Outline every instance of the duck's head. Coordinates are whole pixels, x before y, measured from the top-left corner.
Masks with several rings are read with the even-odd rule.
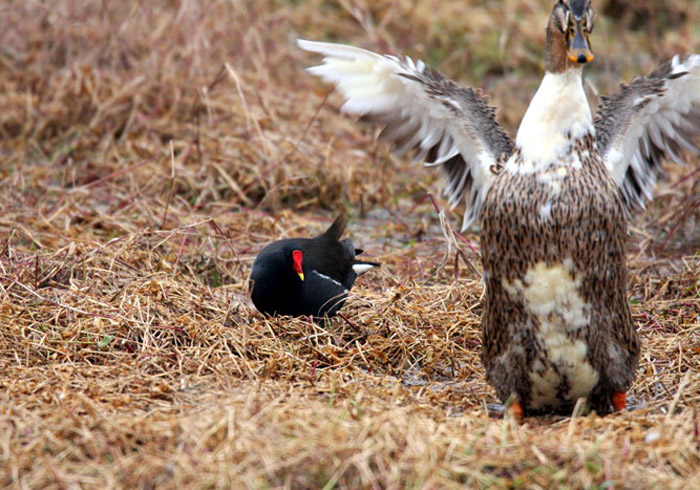
[[[595,17],[594,11],[591,7],[591,0],[556,0],[547,28],[546,70],[554,73],[562,72],[571,67],[579,67],[594,60],[594,56],[590,46],[589,37],[593,29]]]

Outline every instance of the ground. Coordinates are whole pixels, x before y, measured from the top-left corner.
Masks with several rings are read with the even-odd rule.
[[[631,410],[607,416],[535,417],[521,424],[489,418],[486,405],[497,401],[480,364],[481,276],[477,236],[457,236],[462,209],[448,210],[439,198],[440,173],[395,155],[375,140],[376,132],[339,113],[340,98],[302,70],[319,59],[294,47],[295,38],[334,40],[420,58],[462,83],[484,88],[511,136],[542,76],[544,29],[551,1],[307,0],[100,2],[58,0],[54,2],[10,2],[0,9],[0,350],[0,486],[22,488],[132,487],[437,488],[685,488],[700,487],[700,188],[697,156],[684,166],[667,165],[650,209],[632,218],[629,237],[630,299],[644,350],[630,398]],[[255,254],[272,239],[319,234],[340,211],[350,215],[349,235],[383,266],[359,279],[341,316],[322,326],[301,319],[263,319],[247,300],[246,282]],[[599,14],[591,43],[598,59],[585,71],[590,101],[681,52],[700,52],[700,7],[697,1],[592,1]],[[443,224],[427,192],[445,214]]]

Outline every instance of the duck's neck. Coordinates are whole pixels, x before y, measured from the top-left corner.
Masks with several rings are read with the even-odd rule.
[[[547,72],[542,81],[524,116],[517,134],[516,145],[521,157],[521,163],[525,163],[530,170],[544,169],[554,165],[567,165],[572,146],[576,141],[594,135],[594,129],[591,112],[584,92],[580,68],[574,67],[558,73]]]

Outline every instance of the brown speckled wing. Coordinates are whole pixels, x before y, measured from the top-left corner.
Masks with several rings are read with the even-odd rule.
[[[349,46],[298,40],[301,48],[327,56],[322,65],[310,68],[310,72],[334,84],[345,100],[341,110],[360,116],[362,120],[385,126],[380,137],[392,144],[399,154],[413,149],[417,160],[423,160],[426,165],[441,165],[448,180],[444,192],[453,207],[466,197],[467,205],[464,222],[465,227],[480,217],[482,203],[494,177],[492,169],[502,157],[512,154],[513,143],[495,119],[495,109],[489,106],[479,91],[456,84],[418,61],[377,54],[366,50]]]
[[[599,108],[595,123],[598,148],[603,160],[622,194],[628,209],[643,208],[646,201],[652,198],[656,180],[656,172],[660,170],[662,161],[666,158],[681,162],[684,150],[696,155],[700,153],[700,148],[693,139],[700,134],[700,55],[695,54],[681,58],[677,56],[647,77],[637,77],[631,83],[623,85],[618,93],[604,100]]]

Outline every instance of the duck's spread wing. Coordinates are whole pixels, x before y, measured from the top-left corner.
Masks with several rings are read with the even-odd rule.
[[[598,148],[607,167],[621,191],[628,208],[643,208],[646,200],[651,200],[656,181],[656,173],[665,157],[680,162],[682,151],[698,155],[700,150],[694,139],[700,132],[700,55],[694,54],[682,58],[677,56],[647,77],[637,77],[629,85],[622,85],[620,92],[604,101],[599,109],[595,124]]]
[[[479,217],[485,195],[494,177],[493,169],[503,154],[510,155],[514,144],[495,120],[495,110],[489,106],[478,91],[451,82],[419,61],[378,54],[357,47],[299,40],[299,46],[306,50],[323,54],[325,58],[323,64],[307,70],[334,84],[346,101],[341,110],[385,126],[380,137],[394,144],[397,152],[402,153],[414,148],[418,160],[424,160],[427,165],[441,165],[446,173],[447,181],[444,193],[453,207],[466,195],[468,208],[464,219],[464,228]]]

